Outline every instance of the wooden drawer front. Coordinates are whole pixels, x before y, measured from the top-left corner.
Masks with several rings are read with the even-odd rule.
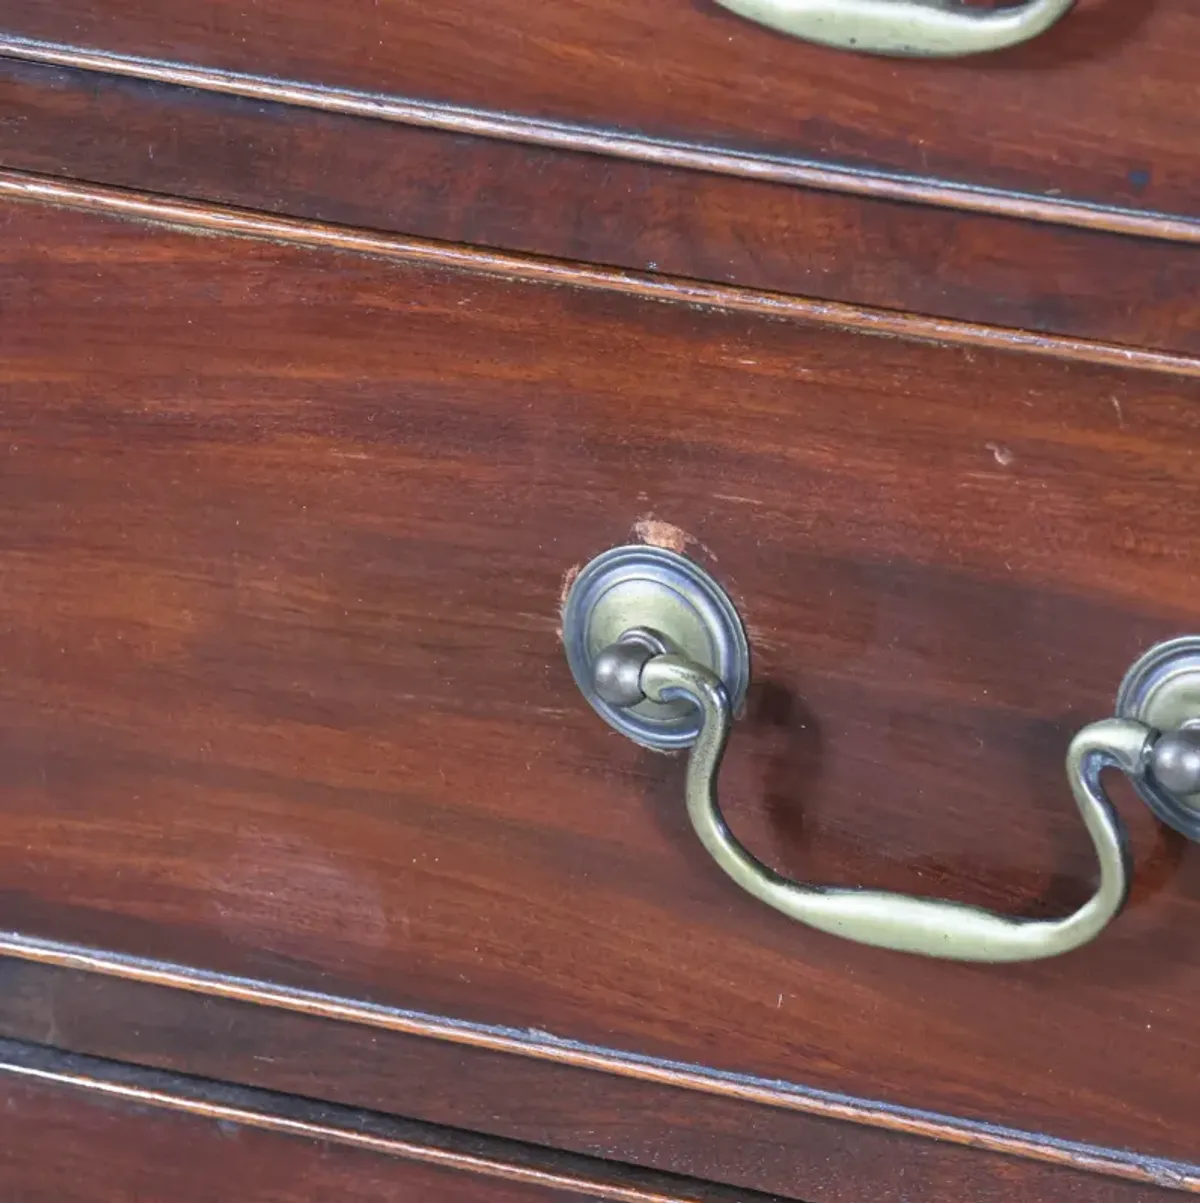
[[[794,186],[786,182],[677,168],[490,137],[453,136],[443,131],[113,76],[0,58],[0,160],[6,167],[322,221],[760,289],[1200,356],[1200,246],[1121,233]]]
[[[9,305],[0,335],[0,798],[5,927],[381,1005],[426,1011],[1186,1159],[1194,1150],[1199,849],[1162,834],[1139,803],[1124,806],[1138,855],[1133,905],[1098,942],[1068,957],[1026,966],[971,967],[870,950],[790,924],[737,890],[699,848],[683,813],[681,761],[643,752],[601,724],[575,691],[558,640],[560,597],[573,569],[603,549],[637,538],[670,542],[708,565],[739,601],[755,652],[755,684],[722,781],[735,829],[761,855],[798,877],[953,897],[1020,913],[1065,911],[1090,893],[1094,860],[1063,779],[1062,753],[1078,726],[1111,713],[1113,688],[1139,651],[1198,624],[1197,381],[982,348],[943,347],[579,287],[556,287],[312,247],[199,236],[88,214],[6,202],[0,251]]]
[[[805,44],[755,25],[707,0],[577,0],[532,4],[524,0],[453,0],[433,7],[413,0],[278,0],[250,5],[230,0],[0,0],[6,52],[46,57],[47,48],[17,45],[12,38],[41,39],[96,51],[441,104],[505,111],[539,122],[568,122],[752,153],[825,160],[861,168],[940,176],[967,183],[1196,215],[1195,150],[1200,134],[1194,83],[1200,58],[1200,14],[1192,0],[1162,0],[1154,5],[1086,0],[1033,43],[1002,53],[952,63],[874,59]],[[508,129],[522,139],[561,141],[564,133],[518,126]],[[118,68],[163,75],[163,69],[140,63]],[[442,117],[452,126],[479,128],[475,119]],[[341,102],[314,95],[317,105]]]
[[[5,1108],[0,1127],[0,1192],[21,1203],[129,1203],[136,1200],[212,1203],[233,1197],[239,1203],[321,1203],[338,1198],[361,1203],[544,1203],[585,1202],[602,1196],[515,1185],[498,1178],[457,1172],[332,1143],[241,1125],[236,1122],[147,1105],[139,1098],[114,1100],[103,1093],[69,1084],[40,1082],[0,1071],[0,1104]]]
[[[458,1133],[262,1092],[232,1088],[0,1041],[0,1196],[15,1203],[219,1203],[225,1199],[243,1203],[433,1203],[736,1203],[730,1192]],[[778,1203],[774,1195],[737,1195],[737,1203]]]

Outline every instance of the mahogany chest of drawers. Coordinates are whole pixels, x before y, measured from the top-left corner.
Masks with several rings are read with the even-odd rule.
[[[629,0],[253,2],[0,2],[0,900],[0,1197],[18,1200],[505,1200],[1134,1203],[1200,1192],[1200,683],[1200,202],[1196,182],[1200,16],[1186,0],[963,6],[899,0]]]

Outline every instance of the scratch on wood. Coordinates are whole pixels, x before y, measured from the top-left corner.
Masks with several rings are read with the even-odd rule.
[[[582,568],[582,564],[576,563],[564,573],[560,587],[559,604],[559,610],[560,616],[564,608],[571,589]],[[561,644],[563,640],[563,628],[561,622],[556,626],[556,635]]]
[[[698,547],[710,560],[717,563],[717,558],[707,546],[694,536],[677,526],[647,514],[634,523],[632,534],[635,539],[648,545],[683,554],[692,546]]]
[[[582,568],[582,564],[576,563],[567,570],[562,579],[559,601],[561,606],[565,606],[568,597],[571,589]]]

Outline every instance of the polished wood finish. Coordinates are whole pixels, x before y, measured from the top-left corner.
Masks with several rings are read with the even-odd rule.
[[[275,216],[231,207],[208,205],[155,195],[0,169],[0,198],[42,203],[170,226],[181,224],[205,233],[281,241],[315,249],[357,252],[435,268],[499,274],[514,282],[561,285],[645,300],[712,307],[753,316],[794,320],[877,335],[924,340],[938,344],[1038,353],[1068,361],[1130,368],[1179,376],[1200,377],[1200,357],[939,318],[666,276],[656,272],[636,272],[475,247]]]
[[[0,878],[20,930],[335,995],[800,1084],[1166,1157],[1193,1156],[1196,961],[1189,951],[1200,905],[1200,858],[1127,802],[1139,862],[1132,908],[1098,944],[1059,961],[1000,969],[943,964],[859,948],[792,925],[737,892],[698,849],[682,812],[680,762],[643,753],[606,730],[577,697],[557,646],[558,603],[572,568],[627,538],[662,539],[708,562],[741,604],[756,652],[756,686],[723,780],[738,833],[779,868],[815,880],[861,882],[1038,913],[1077,904],[1094,872],[1062,775],[1061,756],[1074,728],[1107,712],[1123,668],[1150,642],[1195,626],[1200,537],[1181,518],[1200,502],[1192,455],[1200,416],[1196,380],[1000,350],[871,337],[801,320],[797,310],[727,311],[614,291],[503,275],[282,242],[289,228],[264,223],[275,242],[215,238],[37,206],[6,204],[3,268],[14,283],[0,344],[4,388],[0,542]],[[546,1058],[570,1059],[574,1045],[543,1038]]]
[[[521,0],[429,6],[413,0],[348,0],[336,6],[314,0],[247,6],[238,0],[203,0],[184,6],[165,0],[0,0],[0,24],[11,52],[37,54],[12,38],[38,39],[127,57],[127,69],[141,70],[144,57],[200,65],[214,78],[229,71],[351,90],[367,105],[380,94],[498,112],[531,120],[525,139],[562,140],[562,122],[604,127],[654,140],[679,140],[752,154],[825,161],[874,172],[897,171],[975,185],[1198,216],[1193,152],[1200,135],[1193,90],[1200,44],[1200,16],[1191,0],[1133,4],[1123,0],[1087,0],[1038,40],[1002,53],[951,63],[866,58],[808,45],[746,22],[707,0],[646,5],[638,0],[588,0],[530,5]]]
[[[590,1070],[538,1057],[501,1054],[463,1045],[134,983],[127,980],[9,960],[0,964],[0,1036],[45,1042],[98,1055],[392,1113],[419,1114],[434,1122],[746,1188],[768,1190],[800,1201],[906,1203],[914,1197],[996,1203],[1032,1198],[1041,1203],[1141,1203],[1200,1189],[1200,1167],[894,1109],[886,1115],[869,1101],[775,1091],[775,1104],[752,1101],[749,1081],[736,1098],[692,1089],[678,1073],[673,1084],[632,1077],[612,1058],[607,1070]]]
[[[73,46],[16,37],[0,32],[0,57],[196,89],[200,91],[451,132],[458,135],[492,138],[691,170],[706,171],[880,199],[932,205],[983,214],[1194,244],[1200,241],[1200,220],[1190,216],[1091,203],[1064,197],[1057,188],[1042,196],[979,187],[950,180],[860,169],[827,161],[749,154],[708,145],[653,139],[608,128],[538,121],[505,112],[443,105],[381,94],[329,88],[316,84],[219,71],[183,63],[117,55]]]
[[[1031,221],[972,215],[932,205],[859,197],[712,172],[692,171],[435,130],[8,60],[0,62],[0,165],[335,223],[880,307],[1167,350],[1200,354],[1200,247]]]
[[[23,1203],[128,1203],[141,1199],[201,1203],[233,1197],[241,1203],[322,1203],[338,1197],[364,1203],[687,1203],[735,1203],[731,1192],[710,1185],[641,1172],[353,1110],[54,1052],[0,1040],[0,1192]],[[736,1203],[772,1203],[772,1196],[739,1191]]]

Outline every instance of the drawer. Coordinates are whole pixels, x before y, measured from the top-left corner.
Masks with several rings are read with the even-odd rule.
[[[0,61],[0,163],[8,168],[345,225],[849,303],[1194,355],[1200,354],[1200,245],[1118,233],[1103,214],[1088,228],[876,196],[853,195],[713,171],[687,169],[484,136],[453,136],[445,131],[126,78],[7,59]],[[1143,214],[1126,223],[1142,227]]]
[[[9,953],[385,1026],[438,1022],[460,1044],[543,1039],[538,1057],[600,1058],[603,1049],[722,1090],[827,1090],[1172,1159],[1194,1155],[1199,852],[1113,783],[1136,849],[1132,903],[1094,943],[1031,965],[968,965],[874,949],[790,921],[738,889],[699,846],[684,811],[684,758],[645,751],[601,722],[575,688],[560,641],[562,599],[580,565],[623,543],[667,547],[710,569],[743,616],[753,654],[752,686],[719,783],[734,830],[773,867],[801,879],[933,895],[1027,916],[1067,913],[1093,892],[1096,860],[1068,791],[1062,757],[1077,729],[1112,713],[1115,686],[1142,651],[1196,627],[1198,382],[1182,375],[834,327],[800,302],[761,313],[600,287],[594,274],[503,275],[452,269],[456,254],[372,241],[370,256],[264,223],[260,240],[212,236],[221,223],[179,205],[159,208],[177,229],[120,220],[123,201],[96,193],[87,212],[4,202],[0,505],[0,865]]]
[[[709,1],[669,0],[651,5],[634,0],[450,2],[433,8],[407,0],[350,0],[335,6],[313,0],[282,0],[248,5],[238,0],[200,0],[185,6],[161,0],[0,0],[4,53],[91,66],[454,129],[678,162],[680,143],[711,148],[710,158],[683,157],[737,173],[790,178],[810,159],[875,173],[906,173],[981,186],[1197,216],[1193,153],[1200,134],[1193,87],[1200,50],[1200,16],[1191,0],[1164,0],[1152,5],[1084,0],[1038,39],[1001,53],[951,62],[870,58],[808,44],[756,24]],[[270,80],[306,85],[282,92]],[[182,75],[170,63],[201,71]],[[1104,223],[1103,214],[1073,218]],[[967,192],[958,203],[982,204]]]
[[[19,1203],[127,1203],[173,1199],[183,1203],[210,1203],[234,1197],[239,1203],[320,1203],[343,1198],[359,1203],[579,1203],[734,1203],[733,1195],[718,1188],[472,1137],[466,1134],[255,1091],[234,1088],[0,1041],[0,1193]],[[738,1203],[772,1203],[774,1196],[742,1193]]]

